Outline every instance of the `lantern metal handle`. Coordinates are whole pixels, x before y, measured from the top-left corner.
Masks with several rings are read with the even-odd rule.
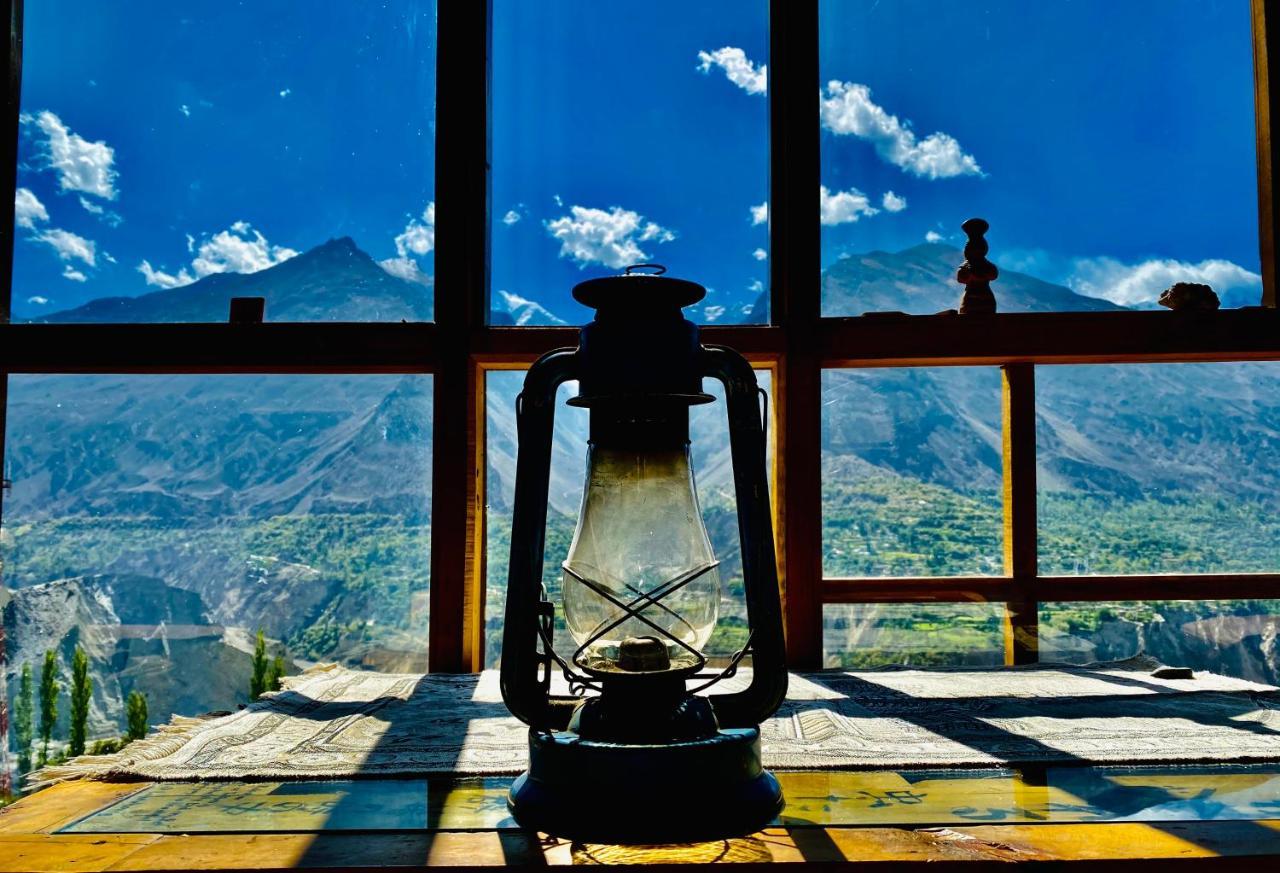
[[[659,276],[667,273],[667,268],[663,265],[655,263],[640,263],[627,266],[624,271],[624,275],[633,275],[643,270],[649,270],[653,272],[639,273],[642,275],[652,275]]]

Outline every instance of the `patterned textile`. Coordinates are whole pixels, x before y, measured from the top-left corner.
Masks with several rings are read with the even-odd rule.
[[[1045,666],[1003,669],[792,674],[788,701],[762,728],[765,764],[776,769],[970,767],[1025,764],[1207,762],[1280,760],[1280,688],[1204,673],[1182,680],[1154,679],[1146,672],[1101,665],[1090,667]],[[152,780],[345,778],[384,775],[517,773],[525,767],[527,730],[503,708],[495,671],[476,675],[390,675],[323,666],[287,680],[285,689],[231,715],[200,719],[180,718],[114,756],[86,757],[38,773],[32,782],[40,784],[71,778],[143,778]],[[746,682],[745,671],[730,682]]]

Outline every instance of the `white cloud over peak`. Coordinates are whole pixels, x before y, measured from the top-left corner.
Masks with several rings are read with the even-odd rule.
[[[744,49],[726,46],[710,52],[700,50],[697,55],[699,62],[698,69],[705,74],[709,73],[713,65],[722,69],[729,81],[741,88],[749,94],[762,95],[767,92],[767,65],[763,64],[757,65],[747,58]]]
[[[886,191],[882,198],[882,206],[884,210],[893,213],[901,212],[907,208],[907,201],[905,197],[898,195],[892,191]]]
[[[71,281],[82,282],[88,281],[86,274],[74,268],[69,264],[65,265],[62,276]]]
[[[768,200],[760,204],[750,207],[751,220],[753,226],[762,224],[768,222]]]
[[[388,273],[403,280],[430,287],[432,281],[431,277],[421,270],[420,266],[415,259],[407,257],[396,257],[382,260],[377,263]]]
[[[24,187],[20,187],[15,190],[15,222],[17,226],[33,230],[36,222],[48,221],[49,217],[47,210],[32,191]]]
[[[173,288],[191,284],[195,279],[189,274],[185,268],[180,270],[176,275],[170,274],[154,269],[150,263],[145,259],[138,265],[137,270],[144,275],[146,284],[163,288]]]
[[[254,273],[276,265],[298,254],[294,249],[270,244],[262,233],[244,221],[237,221],[228,229],[201,240],[191,266],[197,278],[216,273],[230,272],[241,273]]]
[[[34,237],[36,241],[44,243],[52,247],[60,259],[67,262],[77,260],[90,267],[96,266],[96,246],[94,242],[69,231],[57,228],[51,228]]]
[[[61,190],[79,191],[109,200],[115,199],[117,195],[115,186],[118,174],[114,167],[114,150],[104,141],[91,142],[71,131],[55,113],[45,110],[33,117],[25,115],[21,118],[25,124],[33,121],[46,138],[43,157],[46,165],[57,173]]]
[[[937,132],[919,140],[908,121],[903,121],[872,101],[870,87],[860,84],[832,80],[820,94],[820,114],[823,127],[838,135],[851,135],[872,143],[881,158],[917,176],[933,179],[983,174],[974,156],[964,152],[958,141],[947,133]]]
[[[930,229],[925,235],[926,242],[931,243],[937,243],[943,240],[943,236],[939,233]]]
[[[181,287],[209,275],[228,272],[245,274],[258,272],[281,263],[298,254],[296,250],[282,246],[270,244],[263,234],[244,220],[233,223],[229,229],[199,238],[188,236],[188,250],[194,253],[189,270],[185,267],[172,274],[156,268],[144,259],[136,268],[144,277],[147,284],[163,288]]]
[[[49,298],[38,295],[34,295],[27,298],[26,303],[36,305],[46,305],[50,302]]]
[[[833,193],[825,186],[820,186],[820,208],[821,224],[829,226],[856,222],[862,217],[875,215],[880,211],[871,205],[868,197],[856,188],[851,188],[847,191]]]
[[[768,252],[762,248],[758,248],[753,251],[752,256],[758,261],[762,261],[768,258]]]
[[[1101,298],[1126,306],[1155,306],[1161,292],[1176,282],[1208,283],[1220,297],[1234,289],[1257,290],[1260,297],[1261,276],[1230,261],[1214,259],[1193,263],[1169,259],[1151,259],[1134,264],[1126,264],[1114,258],[1100,257],[1074,260],[1071,274],[1065,283],[1078,293]]]
[[[569,215],[543,222],[549,234],[561,243],[560,256],[571,258],[581,267],[595,262],[613,268],[619,268],[648,260],[650,256],[639,245],[643,242],[667,243],[676,239],[676,233],[644,218],[637,212],[614,205],[608,210],[572,205]]]

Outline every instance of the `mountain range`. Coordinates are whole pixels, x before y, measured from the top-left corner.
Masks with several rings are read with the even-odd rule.
[[[325,657],[390,669],[422,668],[429,554],[432,393],[430,376],[222,376],[14,375],[10,382],[4,477],[10,479],[0,540],[7,591],[1,591],[11,674],[50,647],[64,653],[88,639],[100,683],[93,712],[100,730],[119,721],[123,696],[137,686],[156,696],[153,716],[231,706],[232,688],[243,698],[251,631],[260,626],[288,648],[296,666]],[[1275,507],[1280,484],[1280,367],[1271,363],[1038,367],[1038,464],[1043,494],[1086,495],[1106,504],[1194,496]],[[825,482],[856,490],[865,481],[906,494],[919,486],[996,501],[1001,479],[1000,380],[995,367],[826,371],[823,382],[822,437]],[[39,319],[46,322],[223,321],[232,296],[266,297],[266,318],[274,321],[430,319],[433,288],[390,275],[348,238],[341,237],[253,275],[216,274],[183,287],[99,300]],[[932,312],[954,307],[961,291],[953,276],[962,253],[943,244],[840,258],[823,275],[823,309],[828,315],[878,311]],[[714,512],[713,541],[726,562],[735,550],[729,460],[722,403],[697,409],[692,424],[695,466],[703,506]],[[488,507],[494,519],[509,513],[516,457],[515,400],[522,376],[499,371],[488,376]],[[554,523],[570,529],[582,490],[586,413],[563,406],[557,416],[550,501]],[[994,288],[1002,311],[1112,310],[1120,307],[1017,272],[1006,272]],[[533,323],[555,317],[529,296],[503,294],[494,323]],[[178,637],[192,676],[180,681],[157,666]],[[110,628],[161,626],[177,629],[164,638]],[[491,562],[490,590],[502,590],[501,559]]]

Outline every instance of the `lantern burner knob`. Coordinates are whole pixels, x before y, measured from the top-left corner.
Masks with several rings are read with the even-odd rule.
[[[654,636],[627,637],[619,645],[619,665],[620,669],[631,672],[647,672],[668,670],[671,665],[667,646]]]

